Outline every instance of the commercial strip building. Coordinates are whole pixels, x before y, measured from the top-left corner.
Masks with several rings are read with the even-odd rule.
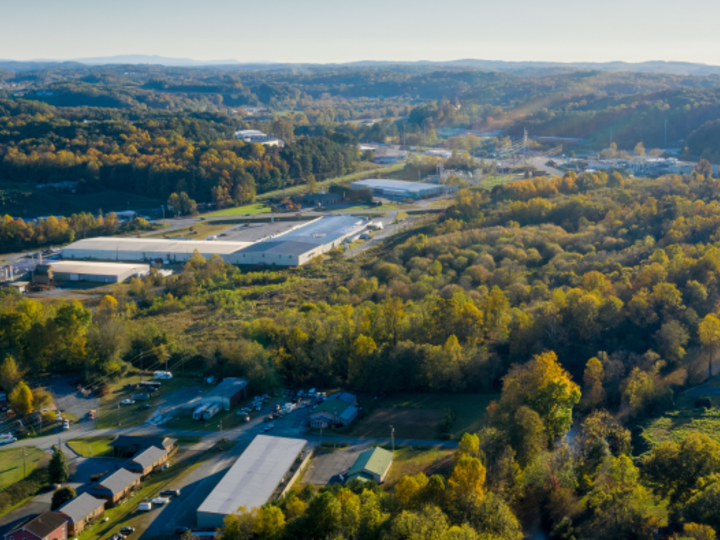
[[[62,249],[62,257],[66,260],[91,259],[113,261],[153,261],[158,260],[183,264],[192,257],[195,251],[207,259],[217,254],[227,263],[242,265],[298,266],[306,263],[313,258],[339,246],[344,240],[356,238],[368,227],[369,219],[353,216],[343,215],[322,217],[296,227],[286,232],[269,237],[255,243],[219,241],[189,241],[166,239],[100,237],[76,241]]]
[[[49,264],[43,264],[37,265],[33,273],[33,283],[48,284],[67,281],[76,282],[120,283],[132,277],[148,275],[150,268],[148,264],[101,263],[97,263],[81,261],[55,261]]]
[[[360,189],[369,188],[375,196],[391,199],[403,200],[408,199],[413,199],[413,200],[451,194],[458,191],[458,186],[403,181],[382,179],[366,179],[352,182],[350,186],[353,189]]]
[[[313,412],[310,417],[310,425],[314,428],[326,428],[332,425],[346,426],[356,419],[358,414],[357,401],[355,396],[346,392],[340,392],[330,396],[327,400],[320,404]]]
[[[137,487],[140,483],[142,475],[131,472],[123,468],[121,468],[111,474],[101,479],[95,484],[88,489],[88,493],[97,498],[104,499],[110,507],[117,504]]]
[[[221,383],[216,386],[201,398],[200,405],[219,404],[224,410],[229,411],[235,405],[241,401],[246,395],[248,381],[240,378],[225,378]]]
[[[375,447],[362,452],[358,457],[348,472],[347,481],[358,479],[364,481],[372,481],[379,484],[383,482],[392,464],[393,458],[393,453],[380,447]]]
[[[247,143],[254,143],[269,146],[277,146],[281,148],[285,146],[284,141],[266,134],[263,131],[249,129],[247,130],[240,130],[235,132],[235,138]]]
[[[221,527],[226,516],[237,513],[241,507],[248,511],[259,507],[283,494],[290,486],[309,454],[305,455],[304,451],[307,441],[298,439],[258,435],[228,471],[219,483],[197,510],[197,526],[210,528]]]
[[[123,468],[135,473],[140,474],[143,478],[147,476],[152,472],[168,462],[169,454],[167,450],[153,446],[140,452],[131,459],[127,463],[123,464]]]
[[[67,520],[68,534],[72,536],[78,535],[83,531],[85,527],[104,514],[105,504],[105,500],[96,498],[87,493],[83,493],[65,504],[55,511]]]

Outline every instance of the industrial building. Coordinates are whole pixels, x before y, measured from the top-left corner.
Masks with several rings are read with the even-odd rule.
[[[366,218],[342,215],[321,218],[283,234],[270,238],[249,246],[237,252],[226,258],[226,262],[231,262],[237,264],[291,266],[303,265],[313,258],[341,245],[345,240],[357,237],[366,229],[369,222]]]
[[[260,144],[267,146],[277,146],[281,148],[285,146],[285,144],[282,140],[266,134],[263,131],[249,129],[247,130],[240,130],[235,132],[235,138],[244,142]]]
[[[211,528],[222,527],[226,516],[237,513],[241,507],[248,511],[261,506],[279,496],[291,485],[295,476],[300,470],[305,458],[310,458],[302,453],[308,441],[298,439],[258,435],[243,453],[197,510],[197,526]]]
[[[38,264],[33,272],[33,283],[49,285],[55,282],[62,282],[69,281],[73,282],[80,281],[100,283],[120,283],[132,277],[148,275],[150,268],[148,264],[131,264],[100,262],[70,261],[54,261],[50,264]]]
[[[96,237],[89,239],[80,240],[62,248],[62,259],[96,259],[112,261],[146,261],[161,260],[171,262],[185,262],[191,259],[196,249],[204,258],[209,258],[216,254],[224,258],[237,251],[253,244],[245,242],[205,241],[141,238]]]
[[[152,261],[159,260],[176,263],[184,263],[192,257],[195,251],[207,259],[217,254],[227,263],[242,265],[298,266],[306,263],[314,257],[337,247],[346,240],[356,238],[367,228],[369,221],[365,218],[346,215],[322,217],[257,242],[192,241],[165,239],[100,237],[77,241],[61,249],[64,260],[93,259],[111,261]]]
[[[224,410],[228,411],[241,400],[246,396],[246,392],[248,381],[240,378],[225,378],[220,384],[216,386],[201,398],[200,405],[206,405],[216,404],[221,406]]]
[[[363,481],[373,481],[379,484],[383,482],[392,464],[393,458],[393,453],[380,447],[375,447],[362,452],[358,457],[348,472],[347,481],[355,479],[359,479]]]
[[[412,182],[382,179],[367,179],[350,183],[351,189],[362,189],[369,188],[375,196],[391,199],[397,199],[401,200],[410,199],[419,199],[440,196],[454,193],[458,191],[458,186]]]

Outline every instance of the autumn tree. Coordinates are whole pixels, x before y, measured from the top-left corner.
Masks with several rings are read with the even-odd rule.
[[[715,358],[720,350],[720,319],[713,314],[709,314],[702,320],[698,326],[698,335],[708,357],[708,377],[712,377],[712,365]]]
[[[20,381],[10,393],[9,397],[9,401],[14,412],[21,417],[29,414],[34,411],[33,404],[33,395],[31,390],[24,381]]]
[[[603,366],[599,359],[594,357],[587,361],[583,379],[584,384],[582,404],[586,410],[592,409],[605,401],[605,391],[603,387],[603,380],[605,375]]]

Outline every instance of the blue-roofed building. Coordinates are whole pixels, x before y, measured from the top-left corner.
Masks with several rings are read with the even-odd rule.
[[[242,265],[260,265],[293,266],[303,265],[311,259],[341,245],[345,241],[358,237],[367,227],[370,222],[367,218],[343,215],[323,217],[284,233],[263,240],[240,250],[225,258],[226,262]]]
[[[454,193],[458,191],[458,186],[446,185],[383,179],[367,179],[350,183],[351,189],[370,189],[373,195],[385,198],[398,200],[429,198]]]

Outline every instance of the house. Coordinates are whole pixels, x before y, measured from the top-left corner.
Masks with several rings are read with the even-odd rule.
[[[346,481],[350,481],[354,479],[359,479],[363,481],[372,481],[379,484],[383,482],[392,464],[393,458],[393,453],[379,447],[375,447],[362,452],[358,457],[350,469]]]
[[[114,457],[131,457],[141,451],[151,447],[163,448],[169,453],[175,446],[177,440],[172,438],[155,436],[132,436],[120,435],[110,445],[113,449]]]
[[[67,536],[67,523],[64,517],[50,511],[41,514],[22,525],[5,534],[5,540],[66,540]]]
[[[159,468],[168,461],[169,454],[167,450],[152,446],[142,451],[136,455],[128,462],[123,465],[124,468],[132,472],[140,474],[145,477],[155,470]]]
[[[312,428],[327,428],[328,426],[335,425],[347,426],[357,417],[358,411],[357,407],[341,399],[329,399],[317,407],[310,416],[310,423]]]
[[[85,527],[104,514],[105,504],[105,500],[99,499],[87,493],[83,493],[56,510],[56,513],[65,518],[68,525],[68,534],[74,536],[78,535],[83,531]]]
[[[101,479],[94,485],[89,488],[88,493],[94,497],[106,500],[109,505],[113,506],[117,504],[137,487],[140,483],[141,475],[122,468],[115,472]]]

